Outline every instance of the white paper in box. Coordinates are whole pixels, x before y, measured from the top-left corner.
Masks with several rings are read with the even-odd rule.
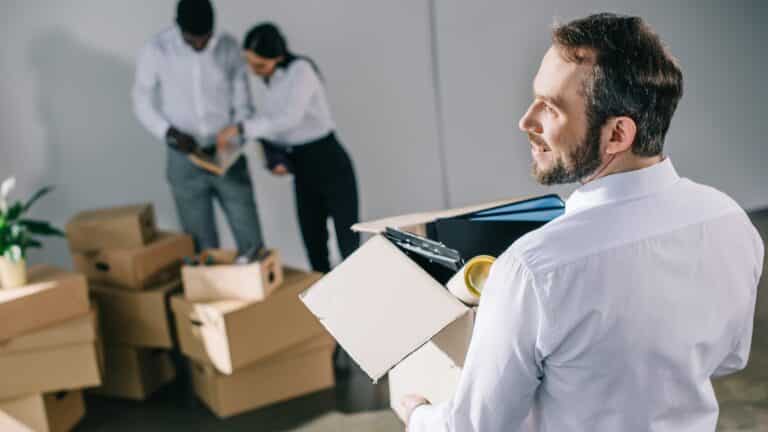
[[[375,236],[365,243],[355,252],[322,279],[302,294],[302,301],[350,355],[373,380],[378,380],[403,359],[427,342],[442,329],[467,312],[468,308],[451,295],[447,290],[388,240],[381,236]]]

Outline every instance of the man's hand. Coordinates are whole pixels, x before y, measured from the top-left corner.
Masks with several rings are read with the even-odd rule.
[[[271,171],[273,175],[280,176],[287,175],[289,172],[287,168],[284,164],[277,164]]]
[[[166,141],[169,146],[174,149],[186,154],[193,153],[198,147],[196,140],[192,136],[177,130],[174,126],[170,127],[166,133]]]
[[[430,402],[425,398],[423,396],[410,394],[403,397],[401,401],[401,405],[405,411],[405,417],[406,431],[410,421],[411,415],[416,408],[422,405],[430,404]]]
[[[217,136],[217,151],[222,152],[226,151],[229,146],[232,139],[236,137],[240,134],[239,127],[236,125],[232,125],[226,127],[219,132]]]

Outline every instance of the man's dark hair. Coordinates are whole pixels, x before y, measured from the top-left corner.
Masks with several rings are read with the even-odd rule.
[[[590,128],[601,128],[610,117],[625,116],[632,118],[638,127],[632,150],[634,154],[642,156],[653,156],[661,154],[665,137],[675,110],[683,92],[683,76],[677,62],[665,48],[659,38],[641,18],[607,13],[593,15],[558,26],[553,31],[553,44],[561,50],[566,60],[578,63],[592,62],[592,73],[585,81],[583,90],[586,100],[586,110]]]
[[[212,32],[214,24],[214,11],[210,0],[179,0],[177,7],[176,21],[183,32],[196,36],[201,36],[206,35]]]

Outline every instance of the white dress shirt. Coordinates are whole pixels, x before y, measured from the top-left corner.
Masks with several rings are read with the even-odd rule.
[[[743,210],[724,193],[679,177],[669,159],[648,168],[601,178],[579,188],[567,201],[565,214],[515,242],[494,264],[482,297],[472,340],[455,397],[447,403],[416,408],[408,431],[506,432],[519,431],[558,432],[715,432],[719,408],[710,379],[745,368],[750,348],[757,285],[762,268],[763,243]]]
[[[267,85],[263,101],[260,101],[256,115],[243,123],[245,136],[250,139],[264,138],[285,145],[300,145],[324,137],[335,129],[324,87],[312,65],[306,59],[298,58],[292,62],[285,68],[276,68]]]
[[[139,55],[132,94],[135,114],[146,129],[159,139],[163,139],[168,128],[172,126],[195,137],[200,145],[206,146],[214,143],[216,135],[222,128],[250,117],[254,111],[248,81],[248,72],[237,41],[227,34],[215,34],[203,50],[198,53],[184,41],[179,28],[174,26],[161,32],[150,40]]]

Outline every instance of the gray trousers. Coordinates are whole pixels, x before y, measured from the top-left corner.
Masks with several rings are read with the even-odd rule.
[[[192,236],[197,250],[219,247],[219,239],[214,218],[214,198],[218,201],[222,208],[230,225],[240,252],[244,252],[255,246],[263,246],[263,239],[251,180],[246,159],[242,158],[232,166],[226,174],[222,176],[211,174],[199,168],[190,162],[184,154],[172,149],[167,150],[167,179],[170,184],[180,222],[184,231]]]

